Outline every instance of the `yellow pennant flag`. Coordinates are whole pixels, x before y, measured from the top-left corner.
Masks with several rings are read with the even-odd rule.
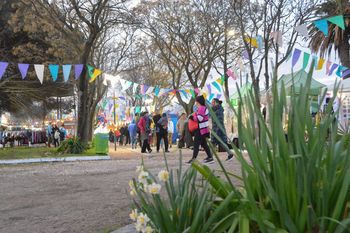
[[[118,108],[119,106],[119,104],[115,104],[115,108]]]
[[[202,94],[205,99],[207,98],[207,94],[204,90],[202,93]]]
[[[321,70],[325,61],[323,58],[320,58],[317,65],[316,70]]]
[[[103,72],[99,69],[95,69],[90,79],[89,83],[91,83],[95,81],[95,79]]]
[[[252,47],[258,48],[258,42],[256,38],[245,37],[245,41],[248,43],[250,43]]]

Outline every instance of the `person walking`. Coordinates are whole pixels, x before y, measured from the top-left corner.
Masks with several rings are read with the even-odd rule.
[[[66,131],[65,127],[63,123],[59,129],[60,135],[60,140],[61,142],[64,141],[67,135],[67,129]]]
[[[136,149],[137,141],[137,127],[135,123],[135,122],[134,118],[130,124],[129,123],[128,129],[130,137],[131,145],[132,145],[132,149]]]
[[[52,134],[55,148],[56,147],[60,145],[59,140],[60,136],[60,132],[58,126],[55,124],[52,129]]]
[[[219,137],[222,142],[229,146],[227,142],[227,136],[224,126],[225,128],[224,121],[224,110],[222,106],[222,101],[216,98],[215,97],[212,101],[212,109],[216,116],[217,120],[212,119],[212,131]],[[221,143],[217,138],[213,137],[212,138],[212,143],[218,147],[218,152],[224,152],[226,151]],[[232,152],[229,152],[226,161],[232,160],[233,156]],[[223,131],[220,127],[220,124],[224,129]]]
[[[127,124],[125,124],[125,132],[124,130],[125,135],[124,133],[125,139],[125,146],[129,144],[130,144],[130,134],[128,128],[129,125]]]
[[[174,125],[173,121],[169,118],[168,119],[168,139],[169,147],[172,148],[172,144],[174,131]]]
[[[47,132],[47,143],[48,147],[51,147],[51,142],[52,144],[53,140],[52,134],[53,136],[52,128],[52,124],[50,121],[47,127],[46,134]]]
[[[165,152],[169,152],[168,147],[168,118],[166,114],[167,113],[163,113],[161,118],[158,122],[159,128],[159,137],[157,137],[157,152],[159,152],[161,140],[163,139]]]
[[[176,129],[178,133],[178,140],[179,138],[178,144],[178,148],[183,148],[185,145],[185,129],[186,117],[186,113],[182,113],[179,119],[178,120],[176,127]]]
[[[149,117],[148,112],[143,112],[141,115],[140,122],[139,120],[138,127],[140,128],[141,138],[142,144],[141,153],[146,153],[146,151],[147,149],[150,154],[152,151],[148,142],[149,139],[148,138],[150,132],[149,125]]]
[[[159,148],[161,139],[160,132],[160,127],[161,127],[158,122],[161,118],[161,116],[158,111],[155,111],[153,117],[153,121],[155,125],[156,142],[157,153],[158,151],[159,153]],[[159,145],[158,147],[158,143],[159,141]]]
[[[202,146],[205,151],[207,155],[203,162],[208,164],[214,162],[210,149],[207,143],[207,138],[209,138],[210,134],[208,126],[209,126],[209,111],[206,106],[205,103],[205,98],[201,95],[196,97],[196,104],[197,108],[196,112],[191,115],[190,119],[196,122],[198,122],[198,127],[199,128],[194,131],[194,145],[193,154],[192,158],[186,163],[191,163],[196,160],[197,157],[199,152],[199,147]]]

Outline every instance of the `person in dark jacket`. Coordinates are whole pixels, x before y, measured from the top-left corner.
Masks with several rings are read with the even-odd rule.
[[[159,152],[161,139],[163,139],[165,148],[165,152],[169,152],[168,147],[169,146],[168,139],[168,118],[166,113],[163,113],[161,118],[160,118],[158,122],[159,128],[159,137],[157,137],[157,152]]]
[[[225,129],[224,120],[224,110],[222,106],[222,101],[216,98],[215,97],[212,101],[212,109],[217,119],[213,119],[212,122],[212,130],[220,139],[223,143],[227,144],[227,137]],[[212,143],[218,146],[219,150],[219,152],[224,152],[226,151],[222,144],[221,144],[219,140],[213,136],[212,139]],[[227,160],[231,160],[233,157],[231,151],[228,155],[228,156]],[[223,130],[219,127],[222,126]]]
[[[140,128],[141,138],[142,144],[141,153],[146,153],[146,151],[147,149],[150,154],[152,152],[152,148],[151,150],[148,140],[148,137],[151,132],[150,129],[148,112],[144,112],[141,116],[138,126]]]
[[[155,112],[153,116],[153,121],[155,125],[156,141],[157,143],[155,144],[158,145],[158,140],[160,144],[161,138],[160,131],[160,127],[159,123],[158,123],[161,118],[161,115],[157,112]],[[159,147],[157,146],[157,152],[159,152]]]

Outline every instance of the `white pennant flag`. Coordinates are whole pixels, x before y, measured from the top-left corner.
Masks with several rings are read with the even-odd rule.
[[[41,84],[43,83],[44,75],[44,65],[40,64],[35,64],[34,67],[36,74]]]
[[[282,35],[281,31],[274,31],[276,32],[271,32],[270,36],[271,34],[271,36],[277,44],[278,46],[282,47],[283,44]]]
[[[154,87],[153,88],[152,86],[148,88],[146,92],[146,94],[150,94],[153,93]]]
[[[137,88],[139,84],[135,83],[133,83],[133,93],[136,93],[137,89]]]
[[[307,38],[309,38],[308,31],[306,24],[302,24],[302,25],[297,26],[296,25],[295,30],[303,36]]]

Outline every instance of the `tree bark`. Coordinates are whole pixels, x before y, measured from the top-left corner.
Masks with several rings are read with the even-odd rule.
[[[345,31],[344,31],[342,40],[340,42],[338,50],[339,51],[339,55],[341,62],[342,65],[346,67],[350,67],[350,58],[349,54],[350,50],[349,40],[350,28],[348,27],[346,27]]]

